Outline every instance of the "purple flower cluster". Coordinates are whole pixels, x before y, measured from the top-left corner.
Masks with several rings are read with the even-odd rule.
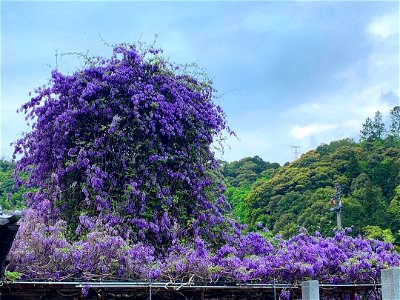
[[[22,107],[28,119],[33,119],[32,131],[15,143],[15,156],[23,156],[16,165],[19,174],[30,174],[24,185],[36,187],[28,196],[28,206],[10,256],[12,270],[21,272],[26,279],[63,280],[76,277],[83,280],[102,279],[116,279],[214,282],[218,281],[263,282],[297,282],[309,277],[332,283],[376,280],[380,269],[399,265],[399,257],[388,244],[346,236],[344,232],[338,232],[331,239],[301,233],[287,241],[280,239],[271,240],[258,233],[242,234],[239,226],[228,217],[229,207],[223,197],[224,188],[218,170],[218,163],[210,146],[221,138],[224,132],[229,133],[222,110],[213,103],[213,89],[210,82],[188,74],[185,68],[180,68],[165,61],[157,50],[138,51],[134,45],[115,46],[113,56],[109,59],[98,58],[90,60],[87,67],[70,75],[64,75],[55,70],[50,84],[36,90],[36,95]]]
[[[88,281],[97,279],[150,280],[178,282],[186,281],[201,282],[263,282],[297,283],[307,279],[316,279],[325,283],[358,283],[379,281],[380,269],[400,265],[400,255],[393,250],[393,246],[376,240],[367,240],[360,237],[349,237],[344,231],[338,232],[332,237],[324,238],[317,233],[313,236],[302,232],[287,241],[277,237],[272,242],[258,233],[248,233],[211,251],[210,244],[198,237],[190,241],[181,241],[168,248],[168,253],[157,254],[154,246],[144,243],[138,243],[122,238],[114,228],[96,224],[85,238],[79,241],[68,242],[64,235],[67,226],[65,222],[59,222],[52,226],[46,225],[43,217],[35,209],[28,209],[11,253],[11,269],[22,272],[27,279],[58,280],[65,280],[69,278],[77,278]]]
[[[28,195],[28,206],[41,212],[50,224],[56,220],[67,220],[66,237],[67,241],[80,240],[90,233],[95,223],[114,228],[123,239],[154,245],[157,254],[164,251],[182,239],[200,237],[205,240],[220,241],[226,233],[234,234],[236,225],[225,217],[228,206],[222,195],[224,190],[218,170],[218,163],[210,149],[210,145],[220,139],[224,132],[229,133],[222,109],[213,103],[213,89],[209,81],[193,76],[189,76],[185,68],[173,65],[162,58],[158,50],[151,49],[140,51],[133,45],[120,45],[115,47],[113,56],[109,59],[98,58],[90,60],[90,64],[71,75],[64,75],[55,70],[49,85],[36,90],[36,95],[20,109],[33,121],[32,131],[15,143],[15,155],[23,155],[17,164],[17,172],[22,173],[27,172],[31,175],[24,184],[38,188],[38,192]]]

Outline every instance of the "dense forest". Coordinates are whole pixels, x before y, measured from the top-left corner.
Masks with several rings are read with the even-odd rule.
[[[400,127],[400,107],[396,106],[390,111],[390,127],[385,128],[381,113],[377,112],[373,119],[367,118],[360,133],[360,141],[356,142],[350,139],[345,139],[321,145],[314,150],[309,151],[293,162],[280,166],[276,163],[265,162],[260,157],[246,158],[233,162],[223,164],[223,174],[227,185],[226,196],[233,208],[233,214],[243,223],[248,224],[251,231],[261,227],[266,227],[275,234],[281,234],[287,238],[296,234],[301,226],[311,231],[319,231],[325,235],[331,235],[336,224],[336,214],[330,210],[331,206],[330,199],[335,190],[335,184],[342,186],[343,222],[344,227],[353,227],[353,234],[362,234],[368,237],[381,239],[388,242],[400,243]]]
[[[15,184],[14,175],[15,164],[5,159],[0,159],[0,207],[7,210],[17,208],[23,207],[23,200],[22,195],[27,191],[22,188],[17,188]]]

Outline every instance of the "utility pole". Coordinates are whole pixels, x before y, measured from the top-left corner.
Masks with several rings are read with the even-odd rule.
[[[331,211],[336,211],[337,217],[337,228],[338,230],[342,230],[342,213],[341,194],[341,186],[337,184],[336,186],[335,184],[335,190],[336,190],[335,194],[331,196],[331,204],[336,205],[329,210]]]
[[[297,160],[300,156],[300,154],[299,150],[301,146],[291,145],[290,146],[292,149],[293,160]]]

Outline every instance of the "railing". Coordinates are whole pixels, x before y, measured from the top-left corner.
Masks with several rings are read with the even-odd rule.
[[[375,300],[379,299],[386,300],[400,300],[400,268],[392,268],[381,271],[381,284],[366,284],[344,285],[335,285],[319,284],[317,280],[307,281],[302,283],[302,299],[307,300],[317,300],[321,299],[328,300],[344,299],[353,300]]]
[[[93,282],[74,281],[64,282],[22,281],[16,281],[8,284],[4,283],[0,288],[0,299],[4,300],[11,299],[56,299],[79,299],[86,289],[88,299],[147,299],[151,300],[162,299],[196,299],[241,300],[248,299],[261,300],[270,299],[279,300],[282,291],[290,295],[290,299],[317,300],[400,300],[400,267],[391,269],[382,270],[381,277],[382,282],[378,284],[371,283],[353,284],[321,284],[316,280],[306,281],[299,284],[252,284],[218,283],[214,285],[182,282],[118,282],[97,281]]]

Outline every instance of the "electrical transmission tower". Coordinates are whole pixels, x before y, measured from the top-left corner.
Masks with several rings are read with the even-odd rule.
[[[293,160],[297,160],[300,156],[300,154],[299,150],[301,146],[291,145],[290,146],[292,149]]]

